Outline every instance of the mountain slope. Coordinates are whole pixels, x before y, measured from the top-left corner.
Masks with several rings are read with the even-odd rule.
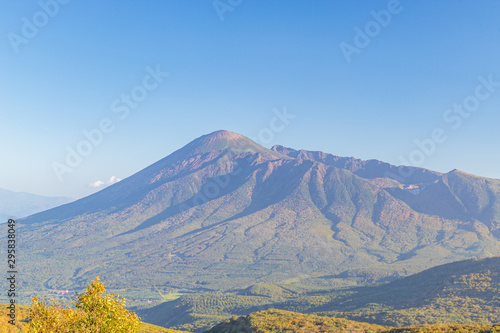
[[[79,289],[98,274],[112,289],[155,287],[166,289],[174,288],[195,291],[241,289],[256,283],[297,283],[321,288],[387,281],[419,271],[434,265],[477,256],[500,255],[500,243],[494,232],[499,220],[499,181],[465,175],[441,174],[417,168],[413,172],[419,184],[402,183],[392,178],[381,178],[380,165],[391,170],[395,167],[378,162],[366,162],[358,169],[329,165],[328,159],[302,158],[283,150],[265,148],[238,134],[226,131],[218,131],[199,138],[147,168],[95,194],[70,204],[40,213],[20,221],[19,233],[22,269],[26,283],[26,290],[61,289]],[[435,198],[441,192],[450,194],[441,201],[444,207],[425,208],[418,202]],[[412,185],[421,190],[417,196]],[[478,194],[484,199],[474,201]],[[465,208],[457,211],[454,205]]]

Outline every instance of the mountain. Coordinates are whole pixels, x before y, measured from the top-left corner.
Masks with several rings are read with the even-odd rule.
[[[3,189],[0,189],[0,222],[5,222],[10,218],[21,218],[58,206],[71,202],[73,199],[65,197],[51,197],[43,196],[22,192],[16,192]]]
[[[500,255],[499,225],[500,219],[500,181],[470,175],[457,170],[443,174],[419,168],[396,167],[377,161],[363,161],[316,152],[299,151],[278,146],[268,149],[241,135],[227,131],[218,131],[199,138],[145,169],[97,193],[69,204],[33,215],[19,221],[20,270],[25,282],[20,294],[49,289],[79,290],[98,274],[110,289],[131,290],[155,290],[214,291],[243,289],[257,283],[282,283],[325,288],[389,281],[444,263],[476,257]]]

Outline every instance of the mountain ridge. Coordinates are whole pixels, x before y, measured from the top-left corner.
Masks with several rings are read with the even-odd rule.
[[[4,189],[0,189],[0,218],[2,222],[6,222],[8,218],[21,218],[61,205],[71,202],[75,199],[67,197],[61,197],[43,196],[25,192],[17,192]]]

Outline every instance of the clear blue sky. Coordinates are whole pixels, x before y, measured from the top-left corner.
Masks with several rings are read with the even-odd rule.
[[[78,1],[28,1],[4,3],[0,11],[0,188],[46,195],[80,197],[98,190],[88,185],[98,181],[107,182],[112,177],[125,178],[176,150],[195,138],[218,129],[226,129],[255,138],[269,127],[275,109],[295,115],[283,131],[273,133],[273,138],[262,143],[269,147],[274,144],[400,164],[400,158],[419,157],[415,140],[429,139],[434,128],[441,128],[448,139],[438,144],[420,163],[422,167],[444,172],[455,168],[487,177],[500,178],[499,130],[500,118],[500,86],[481,87],[478,77],[500,82],[500,1],[442,0],[360,1],[304,0],[249,1],[228,0],[212,1],[160,0],[130,1]],[[64,173],[61,182],[53,170],[55,161],[64,165],[68,147],[75,149],[85,138],[81,131],[98,128],[102,119],[109,119],[113,128],[70,173]],[[129,94],[134,90],[139,101],[126,117],[121,94]],[[446,114],[447,110],[465,101],[472,111],[463,116],[455,112]],[[147,77],[148,69],[170,73],[158,83]],[[357,51],[346,57],[346,44],[352,49],[358,45]],[[356,27],[372,36],[359,37]],[[372,10],[379,14],[381,23],[376,23]]]

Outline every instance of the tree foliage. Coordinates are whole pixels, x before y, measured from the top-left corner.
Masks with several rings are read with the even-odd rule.
[[[141,325],[140,318],[134,313],[130,313],[125,307],[125,299],[114,294],[105,294],[105,285],[96,277],[84,292],[73,297],[73,303],[68,306],[63,302],[52,299],[50,300],[45,300],[34,297],[31,298],[31,302],[29,332],[38,333],[80,332],[105,333],[117,333],[124,332],[129,333],[138,332]]]

